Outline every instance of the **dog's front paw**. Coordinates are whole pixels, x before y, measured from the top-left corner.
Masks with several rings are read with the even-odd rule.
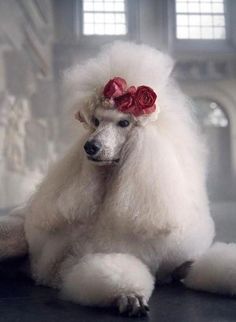
[[[115,304],[118,309],[120,314],[123,314],[134,317],[145,316],[147,316],[149,309],[147,302],[143,296],[139,296],[134,294],[129,294],[131,295],[122,295],[117,298]]]

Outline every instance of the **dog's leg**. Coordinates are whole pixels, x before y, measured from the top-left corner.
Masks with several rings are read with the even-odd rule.
[[[23,209],[17,209],[8,215],[0,216],[0,261],[13,257],[23,256],[27,254],[28,249],[24,231],[24,213]]]
[[[146,315],[149,309],[147,304],[152,292],[154,284],[154,279],[147,266],[134,256],[127,254],[102,254],[91,254],[84,257],[63,276],[62,293],[64,298],[86,305],[103,306],[110,306],[115,305],[121,314],[126,314],[130,316],[135,316]]]

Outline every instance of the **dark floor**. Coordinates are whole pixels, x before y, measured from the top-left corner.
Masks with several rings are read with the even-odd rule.
[[[149,321],[162,322],[213,322],[236,321],[236,298],[231,298],[187,290],[180,285],[160,286],[155,290],[150,302],[150,314],[148,318],[137,319],[131,318],[119,317],[113,311],[83,307],[76,304],[63,301],[59,299],[55,290],[42,287],[37,287],[29,280],[19,277],[17,278],[9,276],[10,272],[5,270],[1,271],[1,263],[0,268],[0,322],[58,322],[93,322],[97,321],[105,322],[147,320]],[[221,240],[230,241],[236,240],[236,209],[235,204],[218,205],[220,206],[215,206],[213,211],[217,226],[217,234]]]
[[[99,321],[103,322],[122,321],[132,321],[137,319],[116,316],[115,312],[104,310],[84,307],[71,303],[59,300],[55,291],[50,289],[34,286],[32,282],[23,280],[3,279],[0,279],[0,321],[9,322],[44,322],[48,321],[53,322],[90,322]],[[233,299],[191,291],[179,286],[163,286],[155,290],[150,302],[150,316],[141,320],[169,322],[195,322],[213,322],[236,321],[236,299]]]

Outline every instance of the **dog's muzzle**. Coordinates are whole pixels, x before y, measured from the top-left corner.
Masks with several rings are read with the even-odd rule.
[[[95,162],[98,164],[102,165],[117,164],[119,161],[119,159],[110,160],[100,158],[99,153],[101,150],[102,146],[99,141],[94,140],[90,140],[92,141],[87,141],[84,146],[84,149],[87,155],[88,160]]]
[[[101,148],[101,144],[97,141],[93,140],[91,141],[87,141],[84,146],[84,149],[88,156],[94,156],[99,152]]]

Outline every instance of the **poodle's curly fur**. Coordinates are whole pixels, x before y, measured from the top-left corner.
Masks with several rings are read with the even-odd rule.
[[[214,224],[210,215],[206,187],[206,153],[202,138],[191,115],[191,105],[170,76],[173,64],[170,58],[154,49],[145,46],[122,42],[118,42],[105,48],[99,56],[82,66],[74,67],[67,73],[69,104],[75,111],[79,109],[88,127],[87,134],[80,139],[62,159],[55,164],[21,213],[22,224],[11,222],[1,224],[7,226],[8,233],[21,226],[24,231],[28,247],[24,244],[18,252],[22,253],[22,247],[30,254],[32,274],[37,283],[59,288],[64,297],[82,304],[104,306],[116,304],[122,313],[131,308],[131,315],[146,312],[148,299],[151,295],[156,276],[160,280],[164,280],[177,268],[187,261],[195,261],[184,283],[189,287],[227,293],[236,293],[236,271],[231,269],[231,284],[229,288],[224,281],[225,272],[236,262],[236,251],[234,245],[230,248],[221,243],[210,249],[214,236]],[[129,85],[147,85],[153,88],[158,95],[157,104],[159,113],[135,120],[125,139],[119,156],[120,160],[117,165],[100,167],[88,161],[83,150],[83,144],[94,131],[90,125],[94,110],[88,108],[86,103],[98,88],[104,87],[108,80],[118,75],[125,79]],[[210,283],[209,276],[212,265],[216,265],[225,247],[229,251],[228,256],[215,275],[211,274]],[[0,254],[4,257],[11,245],[5,245],[4,255],[0,241]],[[17,212],[9,216],[18,218]]]

